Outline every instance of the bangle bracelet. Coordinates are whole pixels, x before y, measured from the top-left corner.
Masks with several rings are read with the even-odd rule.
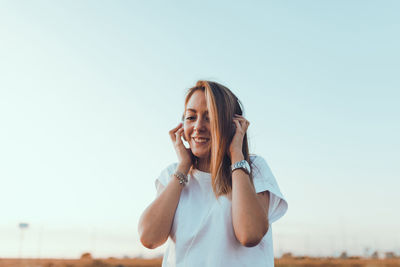
[[[188,175],[185,175],[182,173],[178,171],[177,171],[172,175],[175,176],[179,181],[180,185],[185,186],[188,181],[187,176]]]

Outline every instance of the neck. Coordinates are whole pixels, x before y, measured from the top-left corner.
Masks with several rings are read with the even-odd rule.
[[[197,158],[197,162],[195,167],[199,170],[204,172],[208,172],[209,174],[210,170],[210,158],[203,159],[201,158]]]

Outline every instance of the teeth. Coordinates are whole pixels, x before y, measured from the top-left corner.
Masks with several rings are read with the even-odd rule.
[[[208,141],[208,139],[206,138],[194,138],[194,141],[200,143],[204,143]]]

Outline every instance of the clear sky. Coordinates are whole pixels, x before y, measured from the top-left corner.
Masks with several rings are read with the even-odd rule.
[[[84,252],[91,252],[95,257],[153,255],[162,253],[163,247],[151,252],[138,243],[137,224],[141,212],[155,197],[154,180],[167,165],[177,160],[167,132],[177,125],[183,110],[184,92],[199,79],[213,80],[228,86],[244,103],[246,117],[251,123],[249,130],[251,151],[265,157],[289,203],[288,213],[273,225],[276,255],[289,251],[299,254],[336,255],[344,250],[361,255],[372,250],[400,252],[400,163],[400,104],[400,22],[398,1],[240,1],[44,1],[8,1],[0,2],[0,257],[78,257]],[[22,237],[18,225],[21,221],[29,224]]]

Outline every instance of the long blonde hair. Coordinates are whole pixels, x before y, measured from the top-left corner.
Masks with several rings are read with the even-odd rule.
[[[238,98],[226,87],[218,83],[204,80],[199,80],[196,85],[188,90],[185,100],[185,108],[190,98],[196,90],[204,90],[211,124],[211,145],[210,168],[212,180],[212,187],[215,195],[218,196],[230,193],[232,189],[232,178],[231,167],[232,163],[229,156],[229,146],[232,140],[236,128],[233,122],[233,118],[234,114],[243,115],[242,105]],[[247,133],[246,133],[243,140],[242,151],[245,160],[250,163],[249,149],[248,146]],[[251,181],[252,183],[252,175],[250,174]]]

